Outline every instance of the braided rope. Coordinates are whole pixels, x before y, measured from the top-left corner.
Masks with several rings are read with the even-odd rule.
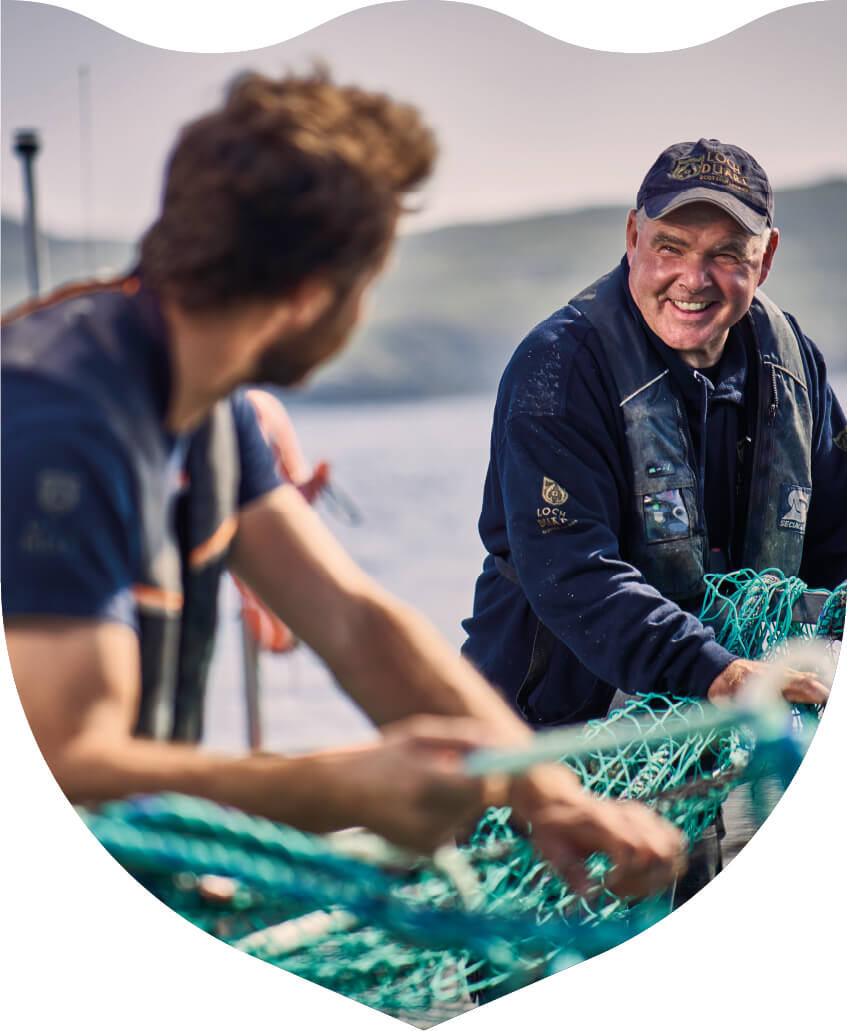
[[[474,993],[500,994],[621,942],[667,913],[667,897],[628,905],[603,887],[608,860],[596,855],[587,865],[596,887],[586,896],[576,896],[511,825],[509,808],[488,810],[469,841],[436,863],[412,858],[369,836],[315,836],[201,800],[164,794],[111,803],[80,814],[105,847],[153,893],[192,922],[246,952],[379,1009],[425,1026],[468,1008]],[[591,790],[601,796],[638,799],[654,806],[696,842],[713,820],[732,786],[748,782],[761,803],[762,820],[774,802],[775,775],[784,787],[793,774],[816,724],[816,713],[795,711],[793,719],[715,710],[696,699],[646,695],[631,699],[607,718],[574,730],[537,735],[530,755],[517,756],[519,764],[554,757],[568,764]],[[757,659],[792,637],[832,637],[843,630],[847,584],[830,593],[814,628],[794,623],[791,608],[806,586],[771,569],[760,574],[745,570],[726,577],[709,577],[701,619],[715,626],[719,641],[738,654]],[[476,773],[516,759],[515,754],[478,753]]]

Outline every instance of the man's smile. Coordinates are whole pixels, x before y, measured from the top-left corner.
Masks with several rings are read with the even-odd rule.
[[[673,298],[669,298],[670,303],[677,309],[686,313],[698,313],[704,311],[718,302],[714,301],[687,301],[677,300]]]

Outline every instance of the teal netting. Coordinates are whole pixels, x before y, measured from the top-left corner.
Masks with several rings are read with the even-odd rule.
[[[797,577],[786,578],[778,569],[769,569],[760,573],[746,569],[722,576],[706,575],[706,592],[700,615],[701,620],[715,629],[717,641],[735,654],[748,658],[758,658],[772,652],[787,641],[794,639],[839,638],[844,634],[847,581],[831,592],[821,592],[827,595],[821,612],[815,624],[794,621],[793,608],[807,589],[806,584]]]
[[[81,814],[100,841],[143,885],[188,920],[239,949],[366,1004],[426,1027],[468,1007],[481,992],[488,999],[609,948],[654,922],[669,910],[668,896],[628,905],[604,888],[605,857],[597,855],[588,863],[596,887],[586,898],[575,895],[511,825],[509,809],[489,809],[469,841],[424,860],[404,854],[371,835],[346,832],[321,838],[197,799],[168,795],[110,803]],[[695,842],[714,819],[731,788],[740,784],[785,786],[798,766],[816,722],[815,712],[717,710],[703,702],[649,695],[632,699],[606,719],[581,728],[539,734],[529,756],[493,752],[476,754],[477,770],[518,768],[555,755],[576,771],[586,786],[604,797],[638,798],[657,808]],[[704,620],[716,615],[721,638],[754,657],[794,636],[834,635],[844,622],[845,587],[828,596],[816,627],[796,624],[779,588],[790,598],[805,585],[745,572],[710,580]],[[775,801],[773,792],[759,791],[760,821]]]

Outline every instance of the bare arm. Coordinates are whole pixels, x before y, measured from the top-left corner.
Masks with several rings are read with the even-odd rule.
[[[231,557],[233,568],[294,631],[322,655],[341,685],[380,725],[418,712],[472,718],[489,728],[493,739],[503,744],[527,742],[532,733],[474,668],[456,653],[423,617],[382,590],[356,566],[294,489],[282,486],[243,510]],[[518,816],[533,827],[537,844],[574,885],[585,884],[581,861],[595,851],[605,851],[620,864],[616,884],[621,893],[655,891],[681,870],[682,835],[641,805],[603,802],[584,792],[578,779],[562,766],[541,766],[512,783],[508,799]]]
[[[400,844],[428,852],[485,806],[487,784],[464,775],[459,768],[459,755],[486,742],[481,728],[469,722],[424,719],[397,726],[378,744],[295,757],[256,755],[238,758],[210,753],[194,746],[160,742],[131,736],[139,699],[139,655],[136,634],[119,623],[42,620],[9,624],[5,630],[11,665],[27,718],[49,767],[71,802],[80,803],[164,790],[194,794],[316,832],[364,824]]]
[[[459,760],[469,749],[490,745],[504,737],[478,720],[423,716],[389,726],[380,743],[296,757],[253,755],[238,758],[209,753],[195,747],[132,737],[139,696],[139,654],[135,632],[119,623],[33,620],[6,625],[6,637],[11,665],[26,715],[46,760],[58,782],[72,802],[83,803],[147,792],[172,791],[194,794],[316,832],[361,824],[404,846],[426,852],[453,836],[488,805],[504,803],[503,785],[494,778],[477,780],[464,775]],[[531,814],[538,844],[576,888],[585,884],[582,861],[595,851],[606,851],[619,866],[617,882],[620,891],[642,895],[659,889],[682,868],[680,835],[641,806],[605,804],[578,790],[570,773],[549,765],[515,783],[510,800],[526,817]]]
[[[317,516],[291,487],[280,487],[243,510],[231,557],[232,570],[249,584],[280,617],[327,662],[340,684],[368,713],[378,726],[418,712],[478,717],[498,729],[507,741],[526,741],[532,733],[473,667],[453,650],[424,617],[383,590],[353,562]]]

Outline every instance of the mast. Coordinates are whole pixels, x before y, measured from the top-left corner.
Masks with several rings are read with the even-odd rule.
[[[34,297],[40,293],[40,256],[34,171],[34,162],[41,146],[38,132],[33,129],[22,129],[16,131],[14,139],[14,150],[21,159],[24,179],[25,203],[24,234],[27,263],[27,275],[30,291]]]

